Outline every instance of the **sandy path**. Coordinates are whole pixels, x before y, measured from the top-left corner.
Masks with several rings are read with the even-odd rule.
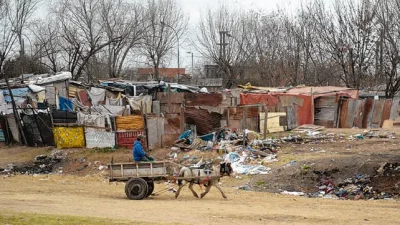
[[[12,210],[12,211],[99,217],[108,218],[115,218],[134,221],[144,221],[160,223],[205,224],[337,224],[397,224],[400,219],[400,202],[392,200],[372,201],[343,201],[324,199],[309,199],[301,197],[286,196],[264,193],[235,190],[232,186],[235,181],[224,179],[224,190],[228,196],[228,200],[224,200],[216,189],[211,189],[211,193],[201,200],[194,198],[185,186],[180,196],[176,201],[172,193],[168,193],[140,201],[132,201],[127,199],[124,194],[124,185],[109,184],[99,177],[83,178],[71,176],[54,176],[46,177],[18,176],[0,180],[0,211]],[[156,185],[156,190],[166,186],[163,184]]]

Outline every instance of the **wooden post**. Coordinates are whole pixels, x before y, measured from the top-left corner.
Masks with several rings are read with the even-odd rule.
[[[247,111],[247,107],[245,107],[247,106],[243,107],[243,113],[242,124],[243,124],[242,127],[243,132],[246,128],[246,121]]]
[[[184,117],[185,108],[182,106],[181,105],[180,112],[180,129],[181,135],[184,131],[185,133],[185,115]]]
[[[171,86],[172,85],[168,84],[167,100],[167,105],[168,113],[171,113]]]
[[[313,125],[314,123],[314,118],[315,120],[314,116],[315,118],[314,111],[315,113],[314,102],[314,95],[312,87],[311,90],[311,101],[312,99],[311,104],[312,108],[311,106],[312,110],[311,108],[312,122]]]
[[[9,83],[8,78],[6,75],[5,78],[6,83],[11,99],[13,110],[14,117],[20,133],[22,138],[22,144],[26,145],[28,144],[26,139],[19,115],[17,109],[15,102],[14,97],[11,90]],[[3,74],[4,76],[4,73]]]
[[[264,117],[264,124],[263,135],[263,139],[266,139],[267,129],[267,124],[268,118],[267,120],[268,116],[268,107],[267,103],[264,107],[265,114]]]
[[[227,110],[227,126],[229,129],[229,124],[230,114],[229,110],[230,112],[230,107],[228,107]]]

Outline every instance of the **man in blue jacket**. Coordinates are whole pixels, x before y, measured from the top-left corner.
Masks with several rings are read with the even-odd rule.
[[[133,151],[133,155],[134,161],[152,161],[155,160],[151,157],[147,156],[147,155],[144,151],[141,142],[142,137],[140,136],[138,136],[136,141],[134,143]]]

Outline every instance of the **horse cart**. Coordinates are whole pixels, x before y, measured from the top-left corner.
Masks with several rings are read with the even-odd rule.
[[[133,200],[141,200],[151,195],[154,190],[154,180],[171,180],[178,181],[179,189],[175,197],[177,197],[182,186],[182,181],[184,180],[191,185],[188,187],[192,190],[191,186],[195,183],[200,184],[207,182],[211,187],[215,179],[219,179],[222,173],[220,168],[207,172],[206,169],[182,167],[178,176],[174,175],[172,166],[170,162],[162,161],[158,161],[154,162],[139,162],[117,163],[112,163],[108,165],[109,169],[109,182],[125,182],[125,192],[127,197]],[[189,175],[181,171],[190,171]],[[202,198],[206,194],[202,194]]]

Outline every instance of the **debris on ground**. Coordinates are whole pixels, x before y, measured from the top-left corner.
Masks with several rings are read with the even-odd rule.
[[[55,171],[59,173],[62,172],[61,170],[57,171],[58,166],[57,166],[65,157],[65,156],[62,151],[56,151],[49,155],[39,155],[35,157],[32,163],[30,163],[23,165],[14,166],[10,166],[7,172],[10,174],[14,173],[29,174],[49,174],[54,172]]]

